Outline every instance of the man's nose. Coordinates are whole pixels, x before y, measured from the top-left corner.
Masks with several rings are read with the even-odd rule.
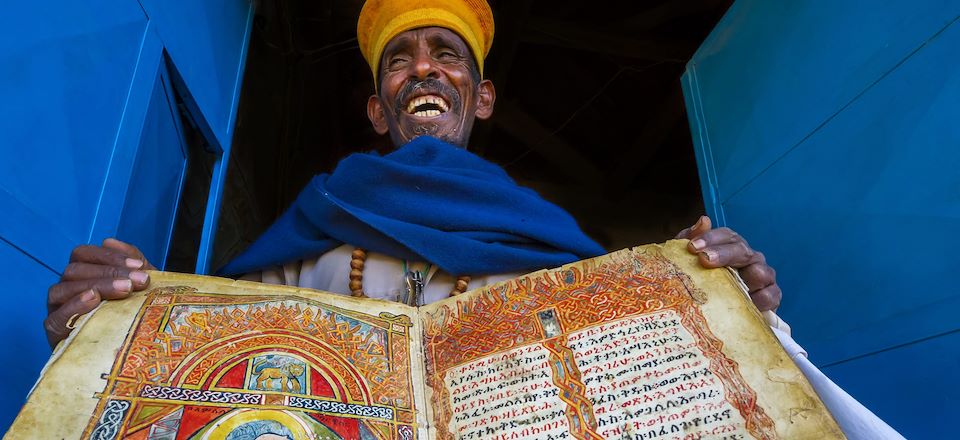
[[[420,54],[414,58],[413,69],[412,75],[421,80],[429,78],[436,78],[438,75],[437,67],[433,59],[427,54]]]

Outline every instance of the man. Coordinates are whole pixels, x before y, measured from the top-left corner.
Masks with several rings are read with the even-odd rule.
[[[378,134],[388,134],[398,150],[384,158],[360,153],[343,160],[332,174],[315,178],[285,215],[245,252],[224,269],[230,274],[248,273],[243,278],[414,303],[433,302],[459,289],[475,288],[520,274],[602,254],[605,250],[584,235],[568,213],[515,184],[500,168],[466,151],[474,120],[490,118],[497,97],[493,83],[482,78],[483,62],[492,42],[494,22],[486,2],[416,2],[421,6],[411,9],[408,1],[367,1],[358,23],[358,40],[377,83],[377,92],[368,99],[368,116]],[[51,345],[65,338],[76,317],[92,310],[103,299],[120,299],[149,285],[146,269],[153,269],[136,247],[109,238],[100,246],[75,247],[62,279],[48,290],[49,313],[45,325]],[[726,228],[712,230],[709,219],[705,217],[677,236],[693,239],[690,248],[706,267],[732,266],[739,269],[759,310],[774,310],[781,302],[773,268],[738,235]],[[409,288],[419,282],[420,289]]]
[[[516,184],[500,168],[466,151],[474,121],[491,117],[496,99],[495,85],[482,77],[483,61],[491,46],[494,25],[488,4],[474,0],[441,1],[368,0],[358,22],[358,41],[373,74],[378,91],[368,99],[368,116],[377,133],[389,136],[398,150],[384,157],[358,153],[343,160],[331,175],[316,176],[293,205],[259,240],[221,272],[232,275],[247,274],[242,278],[415,303],[433,302],[455,292],[605,253],[602,248],[583,234],[568,213]],[[92,310],[101,300],[120,299],[149,285],[146,269],[154,269],[135,246],[108,238],[99,246],[86,245],[75,248],[60,281],[48,290],[49,314],[44,324],[52,346],[67,336],[75,318]],[[740,271],[759,310],[772,312],[780,303],[781,294],[773,268],[736,233],[726,228],[712,229],[709,218],[704,217],[677,237],[692,239],[689,247],[706,267],[732,266]],[[420,283],[422,290],[409,288],[411,283]]]

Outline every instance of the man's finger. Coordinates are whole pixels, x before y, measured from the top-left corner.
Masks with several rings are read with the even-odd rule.
[[[100,303],[100,297],[95,290],[88,290],[79,295],[75,296],[61,307],[50,313],[44,321],[44,325],[49,343],[52,347],[65,338],[70,333],[71,329],[66,326],[73,323],[78,317],[90,312]]]
[[[746,241],[738,234],[729,228],[724,227],[707,231],[697,237],[692,239],[688,245],[688,249],[694,252],[701,252],[703,249],[720,245],[736,243],[742,242],[746,245]]]
[[[72,298],[89,290],[94,290],[99,293],[102,299],[119,299],[126,298],[133,289],[133,282],[129,279],[121,278],[123,279],[93,279],[70,281],[66,281],[55,284],[48,289],[48,307],[57,308],[71,300]]]
[[[121,252],[131,258],[138,259],[144,261],[144,265],[141,269],[148,270],[155,270],[155,267],[150,264],[140,250],[135,246],[125,242],[112,238],[103,239],[103,247]]]
[[[761,255],[753,257],[759,262],[751,264],[739,269],[739,273],[751,293],[776,283],[776,273],[774,269],[768,265],[764,263],[765,260],[760,252],[756,253]]]
[[[74,248],[70,257],[70,262],[80,262],[114,266],[120,266],[135,270],[143,268],[145,263],[142,259],[130,257],[127,253],[98,246],[86,245]]]
[[[701,263],[704,267],[712,268],[727,266],[735,268],[741,268],[757,262],[758,254],[741,241],[734,243],[717,245],[704,248],[698,251],[698,256]]]
[[[774,311],[779,307],[782,297],[782,292],[779,286],[775,284],[773,284],[750,294],[752,301],[760,311]]]
[[[149,283],[149,277],[146,272],[138,270],[133,270],[123,267],[110,266],[76,262],[68,264],[65,269],[61,278],[62,281],[71,281],[91,279],[128,279],[132,281],[132,286],[135,291],[145,289]]]
[[[690,227],[683,230],[674,237],[680,239],[692,239],[697,237],[710,230],[712,226],[711,221],[708,216],[700,216],[695,224]]]

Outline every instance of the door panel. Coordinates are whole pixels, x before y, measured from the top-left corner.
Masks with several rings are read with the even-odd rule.
[[[690,69],[699,85],[699,101],[705,116],[701,122],[711,144],[722,146],[713,151],[712,160],[717,179],[723,182],[717,189],[720,201],[727,200],[755,176],[819,126],[960,15],[960,3],[954,0],[894,1],[879,4],[868,0],[786,2],[759,0],[738,0],[694,56]]]
[[[221,148],[228,145],[233,131],[234,112],[238,99],[253,8],[251,0],[222,0],[201,2],[186,0],[140,0],[152,22],[156,24],[162,41],[186,89],[182,91],[197,114],[197,124],[209,131],[210,141]]]
[[[793,335],[836,382],[911,438],[951,438],[946,426],[930,422],[941,409],[960,398],[960,387],[936,384],[937,379],[957,369],[956,335],[960,327],[960,289],[950,283],[956,270],[953,233],[960,225],[960,124],[960,66],[955,59],[960,50],[960,3],[929,0],[914,2],[767,2],[738,0],[688,65],[683,81],[706,206],[719,224],[737,229],[776,269],[785,298],[778,312],[793,328]]]
[[[180,197],[186,162],[186,148],[171,88],[165,73],[161,73],[156,83],[141,134],[141,140],[134,163],[129,187],[116,235],[119,239],[136,244],[150,262],[160,269],[164,269],[174,219]]]
[[[960,124],[955,123],[960,105],[960,64],[950,61],[960,50],[960,24],[954,24],[796,148],[772,166],[723,205],[728,222],[747,233],[753,245],[768,254],[778,271],[787,297],[779,312],[793,322],[798,339],[825,364],[959,328],[960,320],[934,321],[926,319],[930,307],[960,304],[960,289],[943,285],[956,270],[954,254],[955,242],[945,236],[960,226]]]
[[[0,84],[4,85],[4,103],[0,105],[0,135],[4,160],[0,161],[0,187],[5,214],[0,220],[0,236],[52,266],[60,264],[53,256],[64,254],[70,243],[87,242],[94,219],[147,23],[142,10],[137,4],[120,0],[100,0],[89,2],[70,2],[53,4],[15,3],[12,11],[5,12],[4,32],[19,37],[4,39],[0,46]],[[49,235],[35,234],[36,230],[50,231]]]
[[[870,409],[909,439],[947,439],[956,437],[953,425],[957,400],[960,395],[960,384],[947,378],[954,377],[960,369],[960,331],[925,341],[920,344],[913,344],[833,366],[826,367],[821,370],[853,396],[865,402],[870,402]]]

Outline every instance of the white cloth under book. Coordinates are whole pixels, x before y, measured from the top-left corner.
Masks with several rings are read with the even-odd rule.
[[[788,333],[776,328],[772,328],[774,333],[788,353],[813,387],[844,433],[851,440],[871,440],[904,439],[901,435],[833,382],[808,360],[806,351],[798,344],[792,338]]]

